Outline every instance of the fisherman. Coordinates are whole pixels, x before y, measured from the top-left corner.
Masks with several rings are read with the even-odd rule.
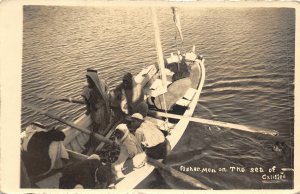
[[[87,110],[86,113],[87,115],[91,115],[93,132],[98,132],[103,135],[105,129],[107,126],[109,122],[110,116],[110,111],[108,99],[109,97],[109,91],[106,83],[105,80],[99,78],[96,70],[95,70],[88,68],[87,71],[86,77],[88,85],[83,88],[82,97],[84,98],[86,105]]]
[[[85,145],[86,149],[84,153],[87,152],[88,155],[93,152],[98,143],[97,139],[93,136],[95,132],[105,135],[107,127],[110,121],[110,113],[111,113],[109,105],[109,91],[106,83],[104,79],[99,79],[97,71],[93,69],[88,68],[87,70],[86,77],[88,85],[83,88],[82,95],[86,104],[86,115],[90,115],[92,122],[92,132],[89,139]]]
[[[21,142],[21,156],[27,171],[28,176],[36,176],[46,174],[53,169],[58,169],[63,167],[63,159],[69,159],[68,154],[63,144],[63,140],[65,139],[65,134],[61,131],[54,127],[49,130],[42,124],[37,122],[34,122],[28,126],[24,132],[22,132]]]
[[[143,166],[145,164],[146,156],[137,140],[134,135],[130,133],[128,128],[126,124],[122,123],[123,124],[119,124],[116,128],[115,135],[116,141],[115,139],[116,144],[120,145],[120,153],[116,162],[113,163],[113,169],[117,180],[123,177],[124,177],[124,175],[122,171],[123,166],[127,159],[132,159],[133,167],[135,168],[139,168]]]
[[[114,188],[115,182],[114,176],[112,172],[112,169],[110,164],[103,163],[98,155],[94,154],[85,159],[74,163],[70,165],[65,167],[62,172],[62,176],[59,181],[59,188],[64,189],[82,188],[86,189],[90,189],[95,188],[99,189]]]
[[[117,86],[112,94],[112,106],[114,107],[118,107],[122,110],[123,114],[128,114],[130,115],[137,112],[141,113],[144,116],[146,116],[148,112],[148,106],[144,99],[144,94],[143,89],[140,85],[136,83],[131,73],[128,73],[124,75],[123,79],[122,84],[121,84]]]
[[[188,64],[187,66],[188,61],[187,63],[185,56],[182,56],[182,60],[178,63],[180,64],[176,64],[177,69],[176,70],[173,76],[172,77],[172,82],[176,82],[174,81],[185,78],[190,76],[190,70]]]
[[[181,58],[183,58],[181,62],[182,66],[180,66],[179,72],[176,72],[177,64],[173,63],[171,65],[170,70],[173,71],[171,67],[173,66],[176,71],[175,72],[172,78],[173,82],[169,85],[168,84],[167,92],[159,95],[155,97],[148,100],[148,102],[154,105],[157,109],[162,110],[171,111],[179,100],[183,97],[190,88],[197,89],[201,75],[200,76],[201,71],[200,66],[201,61],[201,56],[197,56],[196,54],[192,53],[185,53],[187,54]]]
[[[142,115],[138,113],[134,113],[131,117],[131,120],[129,126],[130,132],[134,133],[136,138],[139,143],[143,148],[144,149],[147,156],[154,159],[165,159],[167,155],[171,149],[169,141],[166,139],[162,131],[155,125],[151,122],[144,119]]]

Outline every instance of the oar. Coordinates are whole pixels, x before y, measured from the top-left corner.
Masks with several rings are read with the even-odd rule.
[[[155,111],[149,111],[148,115],[149,114],[156,116],[164,117],[176,119],[187,119],[190,121],[200,123],[202,124],[213,125],[221,127],[229,128],[238,130],[256,133],[260,133],[268,135],[277,136],[279,135],[279,132],[275,130],[262,128],[253,127],[242,125],[231,123],[224,122],[211,120],[197,117],[190,117],[179,115],[168,113],[161,112]]]
[[[113,123],[110,123],[108,127],[106,128],[110,130],[108,131],[109,130],[105,130],[104,134],[106,134],[106,136],[105,137],[109,139],[111,137],[115,130],[118,124],[120,124],[123,119],[122,117],[121,119],[120,119],[117,121]],[[100,151],[103,147],[104,146],[104,142],[102,142],[97,146],[96,151],[96,152],[100,152]]]
[[[202,188],[208,190],[212,190],[212,188],[202,183],[198,180],[192,177],[177,170],[160,162],[156,160],[151,158],[147,158],[147,162],[151,165],[152,165],[156,168],[160,170],[162,170],[168,172],[170,175],[175,177],[193,186],[193,187]]]
[[[36,106],[23,102],[23,104],[24,106],[33,110],[40,113],[41,114],[43,114],[51,118],[61,122],[69,126],[82,132],[86,134],[91,134],[91,131],[87,129],[81,127],[77,125],[70,121],[68,121],[60,117],[49,111],[45,110],[42,109]],[[105,143],[113,144],[113,141],[99,134],[95,133],[94,134],[95,138],[99,140],[100,141],[107,142]]]
[[[45,94],[41,93],[42,94],[35,94],[36,97],[44,99],[48,99],[56,101],[60,101],[74,103],[80,104],[84,104],[86,103],[82,100],[75,99],[70,97],[70,98],[56,96],[56,95]]]

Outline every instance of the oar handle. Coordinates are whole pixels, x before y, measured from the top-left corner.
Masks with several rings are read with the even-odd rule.
[[[61,122],[69,126],[82,132],[86,134],[91,134],[91,131],[87,129],[81,127],[77,125],[70,121],[68,121],[54,114],[49,111],[43,110],[40,108],[33,105],[27,103],[23,103],[24,106],[42,114],[43,114],[51,118]],[[94,134],[95,138],[101,141],[111,144],[113,144],[113,141],[99,134],[95,133]]]
[[[60,101],[74,103],[80,104],[84,104],[86,103],[82,100],[75,99],[70,97],[69,98],[65,97],[61,97],[54,95],[39,93],[41,94],[34,94],[36,97],[44,99],[48,99],[56,101]]]
[[[85,104],[85,102],[84,101],[71,98],[60,98],[62,99],[57,99],[60,101],[74,103],[81,104]]]

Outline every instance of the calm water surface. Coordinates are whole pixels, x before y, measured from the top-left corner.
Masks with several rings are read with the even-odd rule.
[[[184,40],[183,50],[189,51],[194,43],[198,51],[206,57],[206,80],[194,116],[246,125],[276,129],[281,133],[278,137],[270,137],[259,134],[253,134],[194,123],[190,123],[184,135],[166,162],[178,170],[181,166],[220,169],[218,168],[245,167],[247,172],[219,172],[215,173],[185,172],[216,189],[293,188],[293,176],[291,172],[284,172],[285,180],[263,183],[262,176],[273,165],[276,169],[293,167],[294,95],[294,69],[295,13],[293,9],[275,8],[180,8],[182,29]],[[156,55],[151,12],[150,8],[98,7],[76,7],[24,6],[22,100],[52,111],[72,121],[81,114],[84,107],[75,104],[39,99],[33,94],[46,93],[61,96],[78,98],[85,83],[85,70],[89,67],[94,67],[112,88],[121,81],[121,77],[127,72],[137,73],[145,66],[153,64],[156,60]],[[176,52],[176,45],[174,40],[175,30],[170,9],[162,8],[157,11],[163,49],[166,57],[171,52]],[[176,182],[170,177],[155,172],[138,186],[145,188],[175,188],[190,189],[184,183]],[[22,130],[32,121],[38,121],[47,124],[59,124],[51,119],[23,107],[22,112]],[[288,148],[282,153],[272,152],[272,146],[277,141],[285,142]],[[253,173],[249,172],[250,167],[262,167],[265,172]]]

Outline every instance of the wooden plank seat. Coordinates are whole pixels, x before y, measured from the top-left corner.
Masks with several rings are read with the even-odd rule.
[[[176,102],[177,105],[185,107],[188,107],[191,101],[194,97],[197,91],[197,90],[193,88],[189,88],[183,97]]]

